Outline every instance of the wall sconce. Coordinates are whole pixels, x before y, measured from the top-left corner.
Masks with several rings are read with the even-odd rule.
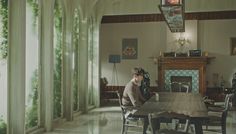
[[[186,43],[187,41],[188,43],[188,39],[184,38],[179,38],[177,41],[180,46],[184,46]]]
[[[177,43],[182,47],[187,44],[190,44],[190,40],[186,37],[182,35],[182,34],[181,32],[179,38],[176,39]]]

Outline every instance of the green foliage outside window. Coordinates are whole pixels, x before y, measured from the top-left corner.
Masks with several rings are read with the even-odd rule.
[[[53,88],[54,95],[53,104],[54,102],[53,110],[54,108],[53,112],[54,118],[60,117],[61,115],[62,101],[61,86],[61,82],[62,56],[62,16],[62,10],[59,5],[59,1],[57,0],[55,0],[55,4],[54,9],[55,7],[54,14],[54,22],[56,33],[56,35],[55,35],[57,38],[55,50],[55,59],[54,78],[54,90]],[[27,2],[31,7],[33,11],[33,24],[34,28],[36,28],[37,20],[39,13],[38,0],[27,0]],[[34,118],[34,114],[33,112],[31,117]],[[32,107],[36,108],[35,106]]]
[[[0,40],[1,40],[0,45],[0,59],[5,59],[7,58],[8,40],[7,41],[8,37],[8,0],[0,0],[0,13],[1,23]],[[0,118],[0,134],[7,134],[7,124],[2,118],[1,116]]]
[[[36,28],[37,22],[38,19],[37,19],[39,15],[39,7],[38,0],[27,0],[27,2],[32,9],[33,10],[32,14],[33,12],[33,18],[34,16],[33,21],[33,27]]]
[[[0,134],[7,134],[7,126],[6,122],[1,118],[3,117],[0,117]]]
[[[38,69],[36,69],[33,73],[31,79],[31,90],[29,96],[29,100],[31,104],[27,107],[26,112],[26,129],[34,127],[38,125],[38,117],[39,97],[38,92],[39,94],[39,80]],[[32,26],[33,24],[33,29],[36,29],[37,27],[37,22],[39,15],[39,7],[38,0],[27,0],[27,4],[31,7],[33,15],[33,21]]]
[[[39,99],[38,98],[39,82],[38,77],[39,79],[38,74],[38,70],[36,69],[33,74],[32,78],[31,79],[31,94],[29,96],[29,100],[31,100],[31,104],[29,108],[26,111],[26,128],[30,128],[34,127],[38,125],[38,104],[39,106],[38,101]]]
[[[59,4],[59,1],[57,0],[55,1],[54,12],[54,23],[56,34],[56,36],[55,34],[57,41],[56,39],[55,54],[55,60],[54,77],[54,100],[54,108],[53,112],[54,118],[61,117],[62,105],[62,97],[61,84],[62,78],[61,80],[62,66],[62,10]]]
[[[8,44],[7,46],[8,42],[8,0],[0,0],[0,14],[2,26],[2,28],[0,32],[0,36],[1,40],[0,45],[0,59],[6,59],[8,51],[7,48],[8,50]]]
[[[74,99],[73,103],[74,107],[73,105],[73,110],[76,111],[78,110],[78,69],[77,71],[78,67],[78,52],[79,36],[79,14],[77,8],[74,13],[74,20],[73,41],[74,48],[75,54],[74,61],[75,65],[74,69],[75,68],[74,72],[73,81],[73,91]]]

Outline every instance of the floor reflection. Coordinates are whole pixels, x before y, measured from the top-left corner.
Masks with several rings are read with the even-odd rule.
[[[122,121],[120,108],[118,107],[106,107],[102,108],[94,109],[87,114],[78,116],[71,122],[66,122],[55,128],[53,132],[45,133],[43,134],[120,134],[121,132]],[[227,123],[227,134],[233,134],[236,130],[236,121],[234,116],[236,116],[235,112],[230,112],[228,116]],[[208,132],[204,131],[204,134],[219,134],[221,133],[213,132]],[[220,127],[216,128],[220,130]],[[204,126],[203,129],[205,128]]]

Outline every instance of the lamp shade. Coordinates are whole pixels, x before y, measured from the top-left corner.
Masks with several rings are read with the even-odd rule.
[[[161,5],[177,5],[182,4],[182,0],[161,0]]]
[[[120,63],[121,59],[120,60],[120,55],[109,55],[109,63]]]
[[[185,13],[184,0],[161,0],[161,5],[160,3],[159,8],[171,32],[184,32],[185,30],[185,24],[184,15]]]

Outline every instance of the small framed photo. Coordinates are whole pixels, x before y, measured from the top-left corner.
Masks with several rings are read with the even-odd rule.
[[[231,38],[231,54],[232,56],[236,56],[236,37],[232,37],[234,38]]]

